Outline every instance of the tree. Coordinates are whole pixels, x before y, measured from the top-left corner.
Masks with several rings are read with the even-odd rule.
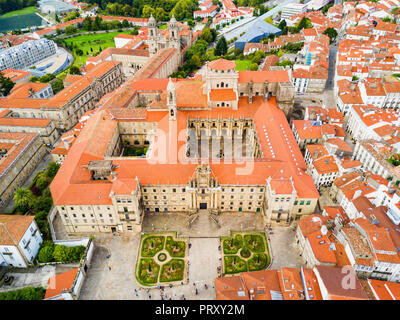
[[[226,40],[224,36],[222,36],[219,40],[216,46],[214,51],[214,55],[219,56],[223,56],[227,53],[228,49]]]
[[[74,33],[78,30],[77,29],[74,25],[68,25],[70,26],[66,26],[65,31],[66,34],[69,35]]]
[[[86,17],[85,17],[83,21],[82,26],[84,30],[90,31],[92,26],[92,21],[90,17],[88,16]]]
[[[72,74],[80,75],[81,74],[79,68],[77,66],[73,65],[69,68],[69,73]]]
[[[330,27],[326,29],[323,33],[323,34],[328,36],[330,39],[330,43],[332,43],[337,36],[338,34],[336,30],[334,28]]]
[[[158,21],[165,21],[167,16],[167,14],[163,8],[157,7],[155,10],[154,14],[154,18]]]
[[[200,38],[201,39],[207,42],[208,43],[214,42],[213,41],[213,33],[212,35],[211,29],[206,27],[206,28],[203,29]]]
[[[45,172],[46,172],[46,176],[52,179],[54,178],[61,165],[55,162],[50,162]]]
[[[40,190],[43,190],[48,186],[49,182],[47,178],[46,177],[42,171],[38,176],[36,181],[35,184]]]
[[[50,262],[54,260],[54,247],[52,246],[46,246],[41,248],[38,254],[38,258],[39,262],[44,263]]]
[[[147,5],[146,4],[143,8],[142,13],[143,18],[148,18],[152,15],[154,15],[155,11],[151,6]]]
[[[251,72],[252,71],[257,71],[258,69],[258,64],[256,63],[252,63],[249,68]]]
[[[122,27],[124,28],[128,28],[129,27],[129,23],[125,18],[122,23]]]
[[[33,196],[32,192],[28,189],[23,188],[19,188],[15,191],[13,199],[15,200],[15,204],[20,207],[26,209],[30,209],[33,205]]]
[[[0,91],[2,96],[7,96],[14,86],[16,84],[9,78],[4,76],[2,72],[0,72]]]
[[[312,28],[312,24],[310,19],[305,17],[303,17],[296,26],[295,28],[296,28],[297,33],[301,31],[303,29],[308,29]]]
[[[187,21],[188,25],[192,28],[195,26],[195,22],[191,19],[188,19]]]
[[[53,255],[55,260],[59,262],[64,262],[62,263],[68,262],[68,256],[69,252],[68,251],[68,247],[64,245],[56,245],[54,249],[54,251]]]
[[[44,211],[49,212],[53,204],[52,198],[51,197],[47,197],[42,196],[35,198],[33,201],[33,207],[35,212]]]
[[[61,79],[57,79],[51,83],[52,89],[54,94],[58,93],[59,92],[63,89],[64,89],[64,85],[62,80]]]
[[[191,59],[191,62],[193,69],[198,69],[201,65],[201,61],[199,57],[200,56],[194,55],[193,55]]]

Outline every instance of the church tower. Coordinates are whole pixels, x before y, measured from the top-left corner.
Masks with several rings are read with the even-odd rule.
[[[169,78],[169,80],[167,88],[167,103],[169,114],[169,119],[172,120],[176,120],[177,118],[177,108],[176,95],[176,91],[174,83],[173,83],[171,78]]]
[[[173,48],[180,49],[179,29],[177,22],[177,21],[172,13],[172,16],[168,25],[169,39],[169,43],[168,47]]]
[[[152,14],[151,15],[148,22],[148,32],[149,32],[148,36],[149,42],[149,49],[150,55],[154,55],[157,51],[158,43],[158,32],[156,23],[155,19]]]

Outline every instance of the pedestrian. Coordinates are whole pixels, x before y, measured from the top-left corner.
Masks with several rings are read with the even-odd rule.
[[[198,289],[196,288],[195,290],[195,294],[198,295]]]
[[[149,294],[149,299],[151,299],[151,294]]]
[[[138,293],[136,291],[136,297],[138,297]]]
[[[204,284],[206,291],[208,288],[207,284],[206,283],[205,286]]]
[[[195,282],[193,282],[193,286],[195,286]]]
[[[109,265],[109,270],[111,270],[111,267]]]

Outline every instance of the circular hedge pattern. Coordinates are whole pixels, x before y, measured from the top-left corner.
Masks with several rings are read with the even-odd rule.
[[[167,258],[166,254],[162,253],[160,253],[157,258],[158,258],[159,261],[162,262],[166,260]]]
[[[251,254],[250,250],[246,248],[242,248],[240,252],[241,257],[245,258],[249,258]]]

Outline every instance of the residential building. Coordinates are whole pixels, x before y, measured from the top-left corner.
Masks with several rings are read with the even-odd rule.
[[[0,71],[10,68],[11,69],[25,69],[31,66],[36,64],[45,59],[56,54],[57,48],[56,44],[52,40],[44,39],[34,40],[28,41],[16,46],[0,51]]]
[[[31,265],[39,250],[41,244],[43,240],[38,227],[33,216],[9,215],[0,215],[0,266],[9,266],[13,267],[26,268]]]

